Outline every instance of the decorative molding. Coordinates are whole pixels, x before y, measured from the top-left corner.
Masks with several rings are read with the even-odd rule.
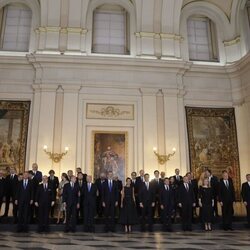
[[[61,27],[51,26],[48,26],[44,27],[40,27],[35,30],[37,33],[54,32],[59,32],[65,34],[72,33],[81,34],[85,34],[87,33],[87,29],[82,28],[78,27]]]
[[[91,103],[87,103],[86,108],[86,118],[89,119],[97,119],[116,120],[134,120],[134,105],[116,104],[105,104]]]
[[[226,47],[227,46],[231,46],[236,44],[240,42],[241,38],[242,37],[239,36],[235,37],[235,38],[231,40],[223,41],[224,46]]]
[[[136,31],[135,36],[141,38],[141,37],[145,37],[159,39],[169,39],[181,41],[185,39],[181,36],[173,33],[162,33],[146,32],[137,32]]]
[[[179,41],[183,41],[185,39],[180,35],[179,35],[171,33],[161,33],[159,34],[162,40],[163,39],[170,39]]]

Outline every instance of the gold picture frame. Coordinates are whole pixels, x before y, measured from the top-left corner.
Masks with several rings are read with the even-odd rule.
[[[100,173],[104,172],[113,171],[114,176],[118,176],[118,178],[124,182],[127,176],[128,164],[128,131],[92,131],[92,154],[91,158],[92,164],[92,174],[95,179],[99,177]]]
[[[237,139],[237,134],[234,108],[213,108],[191,107],[186,107],[187,126],[189,146],[189,154],[191,170],[198,179],[202,180],[204,174],[203,173],[206,168],[210,169],[214,175],[220,179],[223,170],[227,170],[230,176],[233,180],[236,192],[236,196],[237,200],[240,200],[240,190],[241,186],[240,173],[239,155]]]
[[[30,101],[14,101],[0,100],[0,167],[6,174],[11,166],[15,167],[18,173],[25,171],[26,146],[27,142],[28,130],[29,119],[30,107]]]

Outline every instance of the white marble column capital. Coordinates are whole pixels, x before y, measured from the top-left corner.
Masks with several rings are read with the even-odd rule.
[[[162,89],[162,94],[163,92],[164,97],[185,97],[183,96],[187,93],[186,92],[184,88],[165,88],[167,89]]]
[[[159,91],[159,88],[140,88],[140,93],[141,91],[142,96],[156,96]]]
[[[35,92],[56,92],[58,88],[58,85],[52,84],[33,84],[32,87]]]

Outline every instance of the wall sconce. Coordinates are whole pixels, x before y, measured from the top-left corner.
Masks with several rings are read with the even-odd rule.
[[[164,164],[171,159],[169,158],[173,156],[174,156],[176,152],[176,148],[171,149],[173,150],[173,153],[172,153],[165,155],[161,155],[157,153],[157,148],[155,147],[154,146],[153,151],[157,158],[159,164],[163,165]]]
[[[44,151],[49,157],[53,162],[58,163],[60,162],[63,156],[65,156],[68,152],[69,151],[69,147],[65,147],[65,152],[61,153],[55,153],[47,151],[48,147],[47,145],[44,145],[43,149]]]

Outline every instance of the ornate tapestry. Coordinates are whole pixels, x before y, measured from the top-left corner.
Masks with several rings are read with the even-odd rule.
[[[223,170],[227,170],[230,176],[233,180],[236,191],[237,200],[240,200],[240,189],[241,185],[240,180],[240,173],[239,158],[236,127],[234,108],[208,108],[186,107],[187,124],[189,145],[189,151],[191,171],[192,171],[197,179],[202,178],[202,174],[206,168],[211,169],[212,173],[220,179]]]
[[[5,101],[1,100],[0,103],[0,167],[5,173],[8,172],[9,167],[13,166],[16,167],[17,172],[23,172],[25,168],[26,147],[28,128],[29,119],[30,103],[29,101]]]
[[[127,137],[127,132],[104,132],[94,131],[93,134],[94,147],[93,151],[94,165],[94,177],[95,179],[99,177],[100,173],[104,172],[113,171],[114,176],[118,176],[119,179],[123,181],[125,180],[126,171],[127,157],[127,144],[128,146]]]

